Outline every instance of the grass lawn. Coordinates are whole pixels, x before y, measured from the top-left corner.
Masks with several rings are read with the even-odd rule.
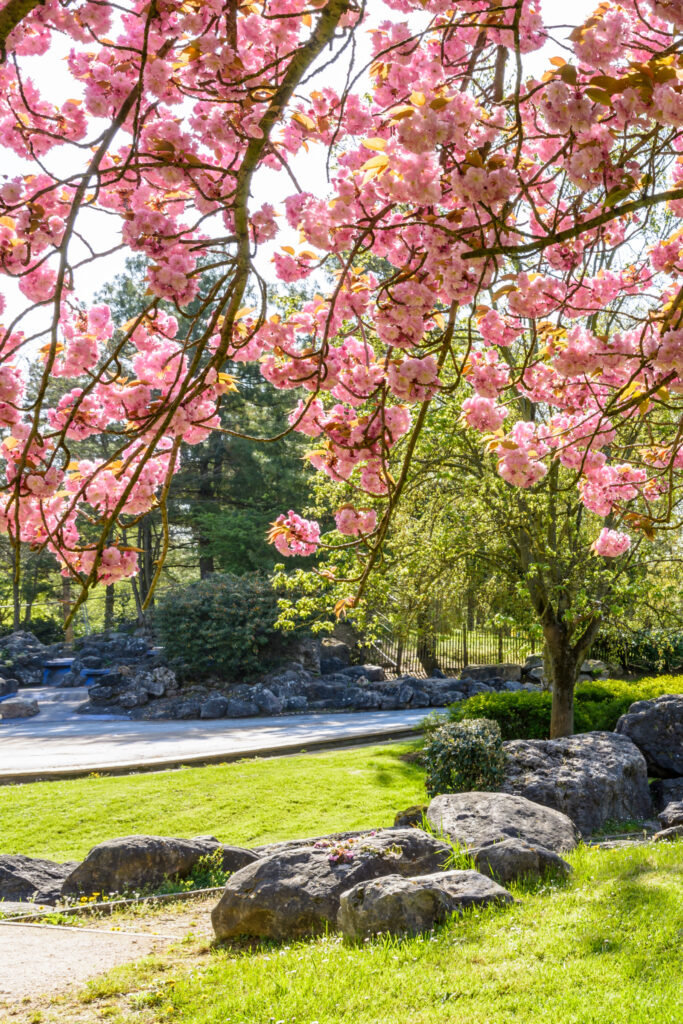
[[[532,889],[512,888],[520,901],[512,907],[471,913],[424,937],[400,941],[374,940],[359,946],[346,946],[337,936],[250,951],[203,947],[175,962],[161,959],[118,970],[91,984],[69,1016],[71,1022],[109,1020],[117,1024],[347,1024],[621,1024],[679,1024],[683,1018],[681,952],[683,941],[683,842],[609,851],[580,847],[569,857],[576,871],[570,883],[547,883]]]
[[[416,744],[402,743],[299,756],[262,759],[122,777],[95,777],[0,787],[0,851],[61,860],[82,858],[92,846],[106,839],[138,833],[187,837],[199,834],[213,834],[222,841],[236,845],[254,845],[274,840],[393,824],[395,811],[426,800],[423,772],[418,766],[401,761],[398,757]]]

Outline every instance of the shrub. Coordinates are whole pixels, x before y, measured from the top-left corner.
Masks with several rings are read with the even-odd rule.
[[[603,630],[598,636],[591,653],[593,657],[602,657],[609,661],[618,662],[626,668],[644,671],[680,670],[683,666],[683,632],[679,629],[650,628],[637,630],[629,633],[614,628]]]
[[[276,596],[267,580],[260,576],[214,575],[187,587],[165,594],[159,603],[156,615],[156,622],[160,637],[170,658],[180,660],[183,674],[194,679],[216,676],[225,679],[237,679],[257,673],[268,662],[277,634],[274,624],[278,614]]]
[[[450,718],[457,723],[485,717],[498,723],[504,740],[521,739],[545,739],[549,737],[552,697],[550,693],[525,691],[480,694],[450,706]],[[626,713],[633,702],[671,693],[683,693],[683,676],[660,676],[641,680],[634,683],[619,680],[579,683],[575,690],[575,732],[610,731],[614,729],[620,716]]]
[[[458,722],[450,722],[431,732],[424,749],[423,758],[427,769],[426,786],[429,795],[434,796],[441,793],[466,792],[476,790],[496,790],[502,785],[505,761],[500,728],[496,722],[483,718]]]

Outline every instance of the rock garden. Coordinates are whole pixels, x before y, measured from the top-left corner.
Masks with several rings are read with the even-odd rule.
[[[87,699],[79,709],[82,714],[127,716],[138,720],[242,718],[323,711],[367,711],[412,708],[442,708],[480,694],[546,691],[542,659],[531,655],[524,664],[469,665],[455,677],[437,675],[426,679],[407,675],[391,678],[382,665],[352,662],[355,652],[344,641],[303,639],[295,642],[274,657],[281,662],[267,672],[251,669],[249,682],[217,677],[197,683],[154,640],[145,635],[101,634],[80,638],[74,647],[63,644],[43,645],[33,634],[20,630],[0,640],[0,719],[31,717],[40,712],[40,701],[23,699],[20,689],[40,687],[46,676],[46,666],[62,663],[63,669],[47,674],[48,681],[65,688],[88,686]],[[605,663],[592,659],[583,664],[582,681],[602,680],[608,675]]]
[[[223,941],[245,938],[291,940],[337,928],[350,939],[380,932],[411,934],[430,929],[468,907],[509,903],[513,898],[505,885],[546,874],[562,878],[572,871],[564,856],[612,822],[640,821],[655,843],[683,837],[683,695],[668,695],[634,703],[612,732],[593,732],[560,739],[502,741],[497,724],[480,720],[429,722],[423,754],[431,802],[397,812],[395,825],[248,847],[224,844],[211,834],[190,839],[145,835],[105,838],[94,846],[82,861],[55,862],[19,854],[0,854],[0,894],[5,912],[21,913],[29,902],[56,907],[140,892],[152,893],[172,880],[181,882],[209,864],[228,881],[211,915],[216,938]]]

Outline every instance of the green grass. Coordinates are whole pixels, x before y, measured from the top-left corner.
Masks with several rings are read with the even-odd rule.
[[[683,990],[680,971],[683,936],[683,842],[609,851],[580,848],[570,856],[576,873],[570,883],[551,883],[514,890],[520,901],[512,907],[471,913],[426,936],[407,940],[374,940],[359,946],[345,945],[338,936],[280,946],[265,946],[255,951],[220,949],[194,957],[189,964],[164,964],[158,961],[119,970],[91,984],[83,999],[105,1016],[107,1001],[120,1024],[144,1020],[146,1024],[321,1024],[626,1024],[679,1024],[683,1018]]]
[[[248,846],[280,839],[394,824],[395,811],[426,800],[423,769],[399,760],[399,755],[413,748],[415,744],[403,743],[300,756],[250,760],[228,764],[120,777],[95,777],[0,787],[0,843],[3,853],[19,853],[59,860],[82,858],[92,846],[106,839],[138,833],[186,837],[211,833],[224,842]]]

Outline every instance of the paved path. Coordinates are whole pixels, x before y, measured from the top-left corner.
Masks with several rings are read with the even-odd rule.
[[[142,722],[124,718],[80,716],[74,710],[85,698],[85,691],[37,689],[33,691],[22,690],[21,695],[39,700],[41,714],[33,719],[0,721],[0,783],[16,782],[100,772],[120,772],[235,759],[240,757],[287,753],[329,745],[407,735],[425,717],[426,709],[359,713],[330,713],[231,720]]]

